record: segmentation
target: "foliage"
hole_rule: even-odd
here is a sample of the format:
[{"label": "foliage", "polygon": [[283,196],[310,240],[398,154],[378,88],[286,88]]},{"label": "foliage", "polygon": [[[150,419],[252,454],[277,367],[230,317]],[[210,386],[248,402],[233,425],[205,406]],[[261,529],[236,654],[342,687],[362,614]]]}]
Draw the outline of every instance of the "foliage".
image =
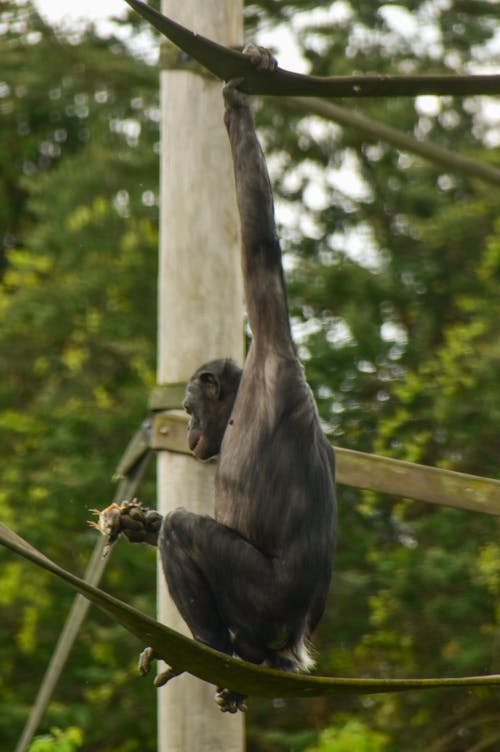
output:
[{"label": "foliage", "polygon": [[[322,415],[334,441],[344,446],[481,475],[496,476],[499,450],[498,322],[500,293],[498,191],[458,174],[448,174],[443,168],[313,117],[290,117],[277,100],[258,111],[273,174],[281,232],[287,254],[288,282],[299,348]],[[331,604],[319,633],[320,671],[338,675],[427,676],[498,670],[499,611],[496,590],[498,519],[340,488],[339,543]],[[277,4],[290,34],[313,74],[456,72],[493,58],[491,41],[496,25],[490,6],[475,14],[475,3],[403,2],[393,6],[367,2],[313,4],[302,2],[248,4],[258,29],[258,9],[270,12]],[[389,749],[417,750],[442,741],[441,750],[460,752],[490,738],[499,709],[496,693],[439,693],[374,698],[370,701],[342,700],[331,706],[317,699],[308,710],[287,704],[271,715],[251,704],[249,715],[265,730],[251,750],[279,750],[271,729],[300,733],[297,718],[308,712],[317,726],[341,727],[345,712],[385,738]],[[367,115],[436,144],[498,165],[495,136],[488,128],[486,100],[423,97],[407,99],[344,102]]]},{"label": "foliage", "polygon": [[81,747],[83,742],[82,734],[80,729],[76,727],[71,727],[63,731],[57,728],[52,728],[49,735],[37,736],[29,748],[29,752],[73,752]]},{"label": "foliage", "polygon": [[[91,28],[76,39],[68,40],[43,24],[29,4],[2,5],[2,117],[0,142],[12,157],[3,156],[0,183],[4,264],[0,293],[0,447],[5,461],[0,470],[0,512],[2,519],[73,571],[83,572],[96,539],[86,525],[89,507],[100,506],[115,492],[110,479],[126,443],[145,415],[148,388],[154,383],[155,280],[157,247],[157,161],[158,122],[157,77],[153,68],[134,59],[117,39],[101,40]],[[75,725],[85,729],[85,743],[92,749],[148,749],[154,723],[154,689],[135,680],[135,655],[140,646],[104,619],[94,614],[87,622],[44,722],[62,727]],[[2,665],[0,735],[6,748],[13,748],[71,604],[71,594],[1,551],[2,631],[9,639],[0,643]],[[121,549],[107,578],[108,586],[120,589],[126,581],[129,600],[154,613],[154,557]],[[139,739],[130,746],[125,737],[137,734]],[[122,707],[123,714],[113,715],[111,707]],[[151,486],[142,492],[153,495]]]},{"label": "foliage", "polygon": [[[82,572],[95,539],[85,526],[88,507],[101,506],[114,490],[109,480],[125,443],[143,416],[154,369],[158,121],[157,76],[154,67],[134,57],[117,37],[103,39],[91,28],[69,37],[44,25],[28,2],[1,4],[0,170],[0,449],[0,514],[3,520],[72,571]],[[483,475],[496,475],[499,454],[499,345],[500,231],[497,190],[313,117],[292,116],[276,102],[264,102],[257,115],[274,178],[296,337],[323,419],[335,442],[349,447]],[[498,519],[340,488],[339,542],[331,603],[317,638],[322,672],[355,676],[423,676],[498,671],[500,564]],[[404,0],[398,4],[253,0],[247,3],[247,35],[258,38],[282,21],[313,74],[456,72],[494,64],[495,4]],[[450,691],[359,699],[251,701],[248,717],[248,752],[316,749],[429,750],[460,752],[489,742],[500,712],[498,693]],[[133,680],[136,643],[94,612],[86,623],[43,725],[84,729],[84,749],[155,749],[154,688]],[[0,550],[1,639],[0,736],[8,749],[15,744],[71,602],[62,587]],[[421,98],[359,101],[354,106],[367,115],[442,146],[499,165],[485,98]],[[154,612],[153,556],[118,546],[104,585],[145,611]],[[150,481],[141,495],[154,495]]]},{"label": "foliage", "polygon": [[388,748],[386,745],[387,738],[381,733],[372,731],[359,721],[353,719],[348,721],[341,727],[328,729],[321,733],[319,744],[316,746],[307,748],[306,752],[352,752],[354,749],[357,752],[385,752]]}]

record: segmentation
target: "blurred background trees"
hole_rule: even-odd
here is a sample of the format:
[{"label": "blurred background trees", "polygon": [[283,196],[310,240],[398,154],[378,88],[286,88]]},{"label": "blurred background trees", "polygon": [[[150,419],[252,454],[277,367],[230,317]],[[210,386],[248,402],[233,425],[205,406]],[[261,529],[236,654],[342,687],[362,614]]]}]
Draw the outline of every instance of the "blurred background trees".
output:
[{"label": "blurred background trees", "polygon": [[[158,90],[156,65],[131,52],[120,33],[103,39],[95,28],[68,35],[47,26],[29,3],[5,2],[0,8],[0,237],[0,447],[0,518],[61,564],[81,574],[96,539],[86,525],[89,507],[104,505],[114,492],[111,476],[125,444],[146,413],[147,393],[154,383],[158,181]],[[278,99],[258,104],[257,117],[274,181],[296,339],[327,430],[338,445],[487,476],[498,475],[500,402],[498,321],[500,313],[500,228],[497,189],[312,116],[291,114]],[[498,518],[339,487],[339,548],[329,610],[317,638],[320,672],[360,676],[431,676],[500,671],[500,551]],[[247,37],[296,48],[314,74],[473,72],[498,63],[500,45],[493,3],[408,0],[400,3],[265,1],[247,3]],[[498,745],[499,692],[452,690],[358,698],[250,702],[248,717],[248,752],[365,750],[369,752],[494,750]],[[137,643],[92,609],[40,730],[78,727],[84,736],[80,749],[128,751],[156,749],[155,688],[135,676]],[[0,633],[0,735],[7,750],[14,747],[70,605],[72,594],[47,576],[0,549]],[[346,101],[343,105],[431,142],[499,166],[499,105],[486,97]],[[122,545],[115,549],[103,586],[151,614],[155,612],[154,553]],[[143,499],[154,498],[153,476],[140,492]]]}]

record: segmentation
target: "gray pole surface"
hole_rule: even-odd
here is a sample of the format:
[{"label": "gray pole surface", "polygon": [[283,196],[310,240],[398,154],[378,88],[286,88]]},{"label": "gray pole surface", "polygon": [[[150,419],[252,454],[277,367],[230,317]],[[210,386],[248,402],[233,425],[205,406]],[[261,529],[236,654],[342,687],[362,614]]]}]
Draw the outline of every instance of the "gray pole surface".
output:
[{"label": "gray pole surface", "polygon": [[[163,384],[186,381],[200,364],[210,359],[229,356],[241,365],[243,358],[242,301],[239,243],[239,224],[234,193],[231,158],[223,121],[221,83],[189,70],[168,69],[161,73],[162,128],[158,362],[158,383]],[[159,752],[240,752],[244,749],[242,713],[231,717],[220,712],[214,701],[214,688],[184,674],[158,691]],[[205,515],[213,512],[213,465],[202,464],[189,457],[163,451],[158,458],[158,505],[162,515],[180,505]],[[240,44],[242,35],[242,0],[163,0],[163,12],[196,32],[207,35],[224,44]],[[158,607],[160,620],[182,631],[187,630],[166,591],[163,574],[159,572]]]}]

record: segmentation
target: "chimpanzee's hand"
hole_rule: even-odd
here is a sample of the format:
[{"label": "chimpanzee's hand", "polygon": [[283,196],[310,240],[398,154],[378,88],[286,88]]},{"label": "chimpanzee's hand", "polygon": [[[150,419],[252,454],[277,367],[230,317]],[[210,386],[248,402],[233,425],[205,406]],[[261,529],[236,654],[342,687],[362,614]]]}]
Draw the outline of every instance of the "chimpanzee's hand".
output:
[{"label": "chimpanzee's hand", "polygon": [[[249,57],[251,63],[257,70],[273,72],[277,67],[277,60],[268,49],[251,43],[243,48],[243,53]],[[223,92],[226,105],[228,107],[236,108],[247,104],[247,99],[246,95],[237,89],[245,79],[241,77],[231,79],[224,87]]]},{"label": "chimpanzee's hand", "polygon": [[276,59],[273,55],[270,50],[264,47],[250,43],[245,46],[242,53],[249,56],[252,65],[259,70],[264,71],[272,71],[276,70],[278,64]]},{"label": "chimpanzee's hand", "polygon": [[101,511],[95,509],[90,511],[98,516],[98,522],[89,521],[89,525],[99,530],[107,539],[104,555],[108,553],[114,542],[123,534],[131,542],[143,542],[156,546],[163,517],[155,510],[143,507],[136,499],[131,501],[124,501],[120,504],[113,503]]}]

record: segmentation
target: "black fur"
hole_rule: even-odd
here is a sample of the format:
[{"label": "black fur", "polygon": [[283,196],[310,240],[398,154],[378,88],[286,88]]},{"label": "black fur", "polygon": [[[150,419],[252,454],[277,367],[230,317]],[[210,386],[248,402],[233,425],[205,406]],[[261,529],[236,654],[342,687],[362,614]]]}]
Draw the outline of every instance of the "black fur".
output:
[{"label": "black fur", "polygon": [[[189,444],[195,455],[203,460],[219,452],[214,519],[179,509],[164,517],[158,543],[170,594],[196,639],[223,652],[285,670],[307,670],[311,665],[306,646],[323,613],[331,576],[335,529],[334,454],[322,431],[312,393],[308,387],[291,336],[280,249],[275,226],[272,194],[264,157],[256,137],[252,115],[246,98],[236,90],[235,81],[225,86],[225,120],[232,151],[242,236],[242,264],[249,321],[253,336],[243,372],[227,359],[204,364],[193,376],[186,391],[185,407],[190,415]],[[225,711],[243,708],[243,697],[222,689],[216,699]]]},{"label": "black fur", "polygon": [[242,259],[248,315],[253,338],[242,374],[229,360],[208,362],[194,374],[187,389],[185,407],[191,415],[190,443],[196,455],[204,459],[220,451],[216,482],[215,520],[178,509],[165,518],[160,535],[159,546],[170,593],[196,639],[217,649],[259,663],[292,670],[308,668],[307,643],[323,612],[330,580],[334,543],[335,508],[333,452],[321,429],[313,397],[306,381],[291,338],[279,243],[275,228],[272,195],[265,162],[256,135],[248,102],[230,83],[225,90],[226,113],[225,119],[232,150],[242,233]]}]

